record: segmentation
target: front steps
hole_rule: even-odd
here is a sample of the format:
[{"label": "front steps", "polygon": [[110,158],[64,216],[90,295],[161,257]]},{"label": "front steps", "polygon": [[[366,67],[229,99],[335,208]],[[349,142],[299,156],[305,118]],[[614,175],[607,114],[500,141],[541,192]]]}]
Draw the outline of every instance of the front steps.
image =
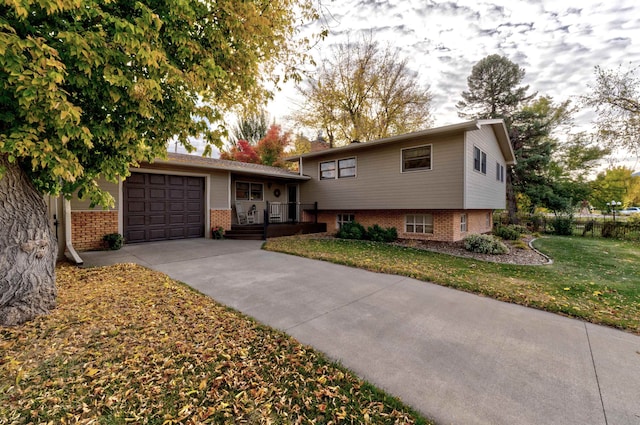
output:
[{"label": "front steps", "polygon": [[227,230],[224,235],[225,239],[248,240],[264,240],[264,229],[263,225],[259,224],[255,224],[253,225],[232,225],[231,230]]}]

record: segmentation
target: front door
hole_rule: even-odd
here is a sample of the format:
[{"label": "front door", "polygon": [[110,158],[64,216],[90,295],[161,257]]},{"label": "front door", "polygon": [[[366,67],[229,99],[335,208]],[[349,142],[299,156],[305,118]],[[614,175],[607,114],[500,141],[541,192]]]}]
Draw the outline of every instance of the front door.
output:
[{"label": "front door", "polygon": [[289,221],[295,222],[299,221],[297,203],[298,205],[298,195],[297,197],[298,189],[298,185],[287,185],[288,201],[288,212],[287,216]]}]

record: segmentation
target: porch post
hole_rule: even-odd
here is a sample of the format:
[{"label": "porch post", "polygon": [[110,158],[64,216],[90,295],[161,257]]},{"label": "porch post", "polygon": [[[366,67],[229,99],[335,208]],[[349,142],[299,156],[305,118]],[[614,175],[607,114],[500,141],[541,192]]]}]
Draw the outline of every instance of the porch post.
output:
[{"label": "porch post", "polygon": [[266,201],[266,207],[264,211],[263,212],[263,239],[266,240],[267,238],[267,230],[269,223],[269,216],[270,206],[269,201]]},{"label": "porch post", "polygon": [[317,224],[318,222],[318,203],[316,200],[314,203],[314,223]]}]

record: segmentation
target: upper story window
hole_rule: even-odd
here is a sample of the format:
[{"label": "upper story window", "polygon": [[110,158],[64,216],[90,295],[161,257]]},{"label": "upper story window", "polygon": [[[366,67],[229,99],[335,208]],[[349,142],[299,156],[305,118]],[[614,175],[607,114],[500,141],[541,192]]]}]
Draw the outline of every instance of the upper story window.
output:
[{"label": "upper story window", "polygon": [[324,162],[320,163],[320,179],[335,179],[336,175],[336,166],[335,161],[326,161],[328,162]]},{"label": "upper story window", "polygon": [[504,166],[498,163],[496,163],[496,180],[502,182],[504,182]]},{"label": "upper story window", "polygon": [[432,145],[425,145],[411,148],[402,149],[402,172],[425,170],[431,170],[432,166]]},{"label": "upper story window", "polygon": [[487,158],[487,157],[486,153],[482,151],[477,147],[474,146],[474,170],[483,173],[481,174],[486,174]]},{"label": "upper story window", "polygon": [[356,177],[356,157],[322,162],[320,164],[320,180],[330,179]]},{"label": "upper story window", "polygon": [[350,158],[338,160],[338,178],[355,177],[356,175],[356,158]]},{"label": "upper story window", "polygon": [[236,181],[236,200],[244,200],[263,201],[263,183],[253,183]]}]

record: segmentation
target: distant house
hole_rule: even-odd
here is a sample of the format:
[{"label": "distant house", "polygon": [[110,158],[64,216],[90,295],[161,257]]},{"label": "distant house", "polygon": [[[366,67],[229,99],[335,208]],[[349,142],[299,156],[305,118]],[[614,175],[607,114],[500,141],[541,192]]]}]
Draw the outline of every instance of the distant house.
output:
[{"label": "distant house", "polygon": [[400,237],[457,242],[469,233],[482,233],[492,230],[492,210],[505,208],[505,168],[516,163],[504,123],[500,120],[477,120],[331,149],[323,149],[288,159],[298,163],[299,172],[295,173],[278,168],[181,154],[169,154],[167,160],[159,160],[131,170],[131,176],[118,184],[101,182],[100,186],[112,194],[116,202],[113,209],[90,208],[88,201],[77,200],[52,202],[50,210],[61,227],[57,229],[62,249],[66,243],[80,250],[103,248],[102,236],[109,233],[122,233],[128,243],[211,236],[211,228],[220,226],[232,237],[262,237],[323,230],[335,231],[344,223],[355,220],[366,226],[376,224],[396,227]]}]

